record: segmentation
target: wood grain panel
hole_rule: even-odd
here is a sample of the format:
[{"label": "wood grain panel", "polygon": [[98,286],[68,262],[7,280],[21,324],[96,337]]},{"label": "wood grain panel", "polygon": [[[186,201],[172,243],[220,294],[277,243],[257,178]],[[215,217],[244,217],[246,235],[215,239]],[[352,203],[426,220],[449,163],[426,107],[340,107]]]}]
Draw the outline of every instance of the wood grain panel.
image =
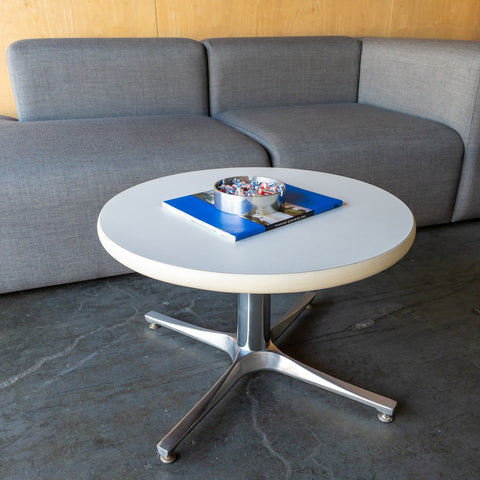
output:
[{"label": "wood grain panel", "polygon": [[380,36],[388,34],[392,0],[372,0],[365,2],[350,0],[157,0],[158,35],[176,35],[199,39],[224,36],[312,35],[358,35],[375,34]]},{"label": "wood grain panel", "polygon": [[394,0],[392,14],[390,36],[472,40],[480,41],[480,0],[424,0],[420,1],[406,0]]},{"label": "wood grain panel", "polygon": [[16,116],[16,112],[5,59],[7,46],[18,39],[29,38],[62,37],[117,37],[156,36],[155,0],[4,0],[0,0],[0,115]]}]

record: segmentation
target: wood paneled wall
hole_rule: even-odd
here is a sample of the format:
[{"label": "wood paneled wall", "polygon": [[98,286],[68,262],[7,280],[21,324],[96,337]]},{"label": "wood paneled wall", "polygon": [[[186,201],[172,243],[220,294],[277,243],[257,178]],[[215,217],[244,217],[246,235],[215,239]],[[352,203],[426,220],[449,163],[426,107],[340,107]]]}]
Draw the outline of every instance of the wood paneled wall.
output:
[{"label": "wood paneled wall", "polygon": [[25,38],[60,37],[135,37],[180,36],[198,39],[223,36],[316,35],[343,35],[360,36],[364,35],[402,37],[444,38],[470,40],[480,40],[480,0],[0,0],[0,115],[17,116],[8,76],[5,55],[8,45],[16,40]]}]

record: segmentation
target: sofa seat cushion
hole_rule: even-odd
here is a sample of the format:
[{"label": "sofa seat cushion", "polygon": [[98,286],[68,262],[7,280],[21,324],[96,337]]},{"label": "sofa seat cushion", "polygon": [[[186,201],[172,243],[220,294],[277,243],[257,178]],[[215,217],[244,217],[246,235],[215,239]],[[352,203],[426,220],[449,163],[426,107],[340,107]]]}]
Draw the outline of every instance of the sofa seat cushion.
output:
[{"label": "sofa seat cushion", "polygon": [[0,130],[0,215],[0,231],[2,262],[0,281],[0,292],[12,291],[48,285],[101,277],[126,272],[125,268],[116,263],[103,249],[97,237],[96,226],[98,215],[104,203],[117,193],[138,183],[169,174],[198,169],[232,166],[270,166],[268,156],[263,147],[239,132],[211,118],[200,115],[174,115],[153,117],[27,122],[4,121]]},{"label": "sofa seat cushion", "polygon": [[221,113],[216,118],[250,136],[264,146],[270,154],[273,166],[302,168],[344,175],[374,184],[391,192],[403,200],[412,210],[419,225],[447,222],[451,219],[462,162],[463,144],[460,136],[452,129],[436,122],[380,108],[354,103],[337,103],[320,105],[234,110]]}]

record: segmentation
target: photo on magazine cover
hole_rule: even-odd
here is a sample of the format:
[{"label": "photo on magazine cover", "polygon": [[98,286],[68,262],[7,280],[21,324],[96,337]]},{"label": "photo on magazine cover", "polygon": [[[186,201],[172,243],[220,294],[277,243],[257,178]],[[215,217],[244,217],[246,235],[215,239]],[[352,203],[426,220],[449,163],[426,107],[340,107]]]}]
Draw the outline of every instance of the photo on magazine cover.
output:
[{"label": "photo on magazine cover", "polygon": [[[287,221],[293,218],[301,216],[308,216],[308,214],[313,214],[311,209],[295,205],[286,202],[282,207],[282,209],[268,214],[248,214],[242,215],[242,217],[266,227],[272,226],[277,223]],[[214,190],[210,190],[208,191],[200,192],[193,195],[196,197],[210,204],[214,205]]]}]

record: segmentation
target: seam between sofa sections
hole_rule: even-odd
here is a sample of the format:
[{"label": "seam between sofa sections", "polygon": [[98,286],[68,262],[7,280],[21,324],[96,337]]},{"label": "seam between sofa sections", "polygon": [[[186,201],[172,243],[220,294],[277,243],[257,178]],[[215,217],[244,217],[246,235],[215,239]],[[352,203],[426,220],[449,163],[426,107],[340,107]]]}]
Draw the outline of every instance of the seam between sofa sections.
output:
[{"label": "seam between sofa sections", "polygon": [[220,119],[216,116],[212,116],[213,119],[222,123],[237,131],[238,131],[255,141],[263,147],[268,153],[271,166],[273,167],[273,159],[278,156],[278,152],[273,151],[263,138],[261,137],[253,131],[247,128],[235,126],[230,122],[226,120]]}]

